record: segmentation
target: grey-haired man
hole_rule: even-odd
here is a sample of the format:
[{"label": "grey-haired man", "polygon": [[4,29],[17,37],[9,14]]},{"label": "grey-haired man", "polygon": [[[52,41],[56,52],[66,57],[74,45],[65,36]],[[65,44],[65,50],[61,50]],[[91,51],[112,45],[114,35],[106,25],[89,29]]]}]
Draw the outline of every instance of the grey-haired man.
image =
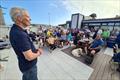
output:
[{"label": "grey-haired man", "polygon": [[10,31],[10,41],[13,48],[17,56],[18,60],[19,67],[21,72],[23,73],[22,80],[38,80],[37,75],[37,67],[36,65],[37,61],[37,57],[41,55],[42,51],[41,49],[36,49],[33,44],[33,43],[30,38],[26,30],[24,29],[27,28],[30,26],[30,18],[28,12],[24,9],[16,7],[13,8],[11,8],[10,15],[14,23]]}]

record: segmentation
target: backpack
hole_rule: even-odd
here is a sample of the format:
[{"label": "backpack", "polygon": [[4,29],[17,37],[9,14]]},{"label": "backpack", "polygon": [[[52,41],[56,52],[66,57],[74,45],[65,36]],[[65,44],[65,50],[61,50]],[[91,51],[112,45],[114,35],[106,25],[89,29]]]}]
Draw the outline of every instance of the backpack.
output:
[{"label": "backpack", "polygon": [[115,53],[117,54],[114,54],[112,58],[114,62],[119,62],[120,64],[120,53]]},{"label": "backpack", "polygon": [[94,57],[87,55],[85,57],[85,63],[89,65],[93,62]]}]

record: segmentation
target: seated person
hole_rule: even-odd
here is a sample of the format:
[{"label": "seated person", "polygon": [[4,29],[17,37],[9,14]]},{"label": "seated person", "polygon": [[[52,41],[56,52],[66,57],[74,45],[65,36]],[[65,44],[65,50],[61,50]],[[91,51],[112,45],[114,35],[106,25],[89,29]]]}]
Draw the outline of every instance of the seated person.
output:
[{"label": "seated person", "polygon": [[94,57],[94,55],[98,52],[99,52],[102,47],[103,43],[104,44],[103,40],[102,40],[100,35],[98,34],[95,39],[88,48],[88,53],[86,54],[92,57]]},{"label": "seated person", "polygon": [[70,32],[68,32],[67,35],[67,40],[70,45],[70,47],[73,42],[73,38]]},{"label": "seated person", "polygon": [[39,48],[43,46],[44,46],[44,42],[42,38],[39,38],[38,40]]},{"label": "seated person", "polygon": [[63,47],[65,42],[67,41],[67,37],[65,32],[62,32],[61,35],[60,40],[62,48]]},{"label": "seated person", "polygon": [[115,54],[114,54],[112,58],[114,61],[114,62],[118,62],[119,64],[118,68],[117,69],[118,72],[120,72],[120,48],[113,47],[113,50]]},{"label": "seated person", "polygon": [[[102,40],[100,35],[98,34],[94,40],[90,45],[82,47],[83,50],[81,50],[84,51],[86,54],[85,59],[85,63],[90,64],[91,64],[94,58],[94,55],[98,52],[99,52],[103,44],[103,40]],[[80,52],[81,52],[81,51],[80,51]]]},{"label": "seated person", "polygon": [[55,43],[56,39],[57,38],[55,38],[51,35],[52,36],[48,37],[47,41],[49,45],[51,50],[54,50],[56,47]]},{"label": "seated person", "polygon": [[[114,61],[115,62],[119,62],[120,63],[120,33],[119,33],[115,41],[116,41],[116,44],[113,48],[114,53],[118,53],[116,54],[114,54],[112,58]],[[120,65],[119,63],[119,67],[117,69],[118,72],[120,72]]]},{"label": "seated person", "polygon": [[30,32],[30,34],[29,35],[32,40],[32,41],[36,41],[36,33],[34,32]]},{"label": "seated person", "polygon": [[115,41],[118,46],[119,49],[120,47],[120,31],[118,35],[117,36],[117,37]]},{"label": "seated person", "polygon": [[48,29],[47,33],[47,37],[52,36],[53,35],[51,27],[50,29]]},{"label": "seated person", "polygon": [[77,33],[79,34],[75,35],[73,40],[74,46],[75,44],[78,48],[78,41],[82,38],[82,34],[81,33]]}]

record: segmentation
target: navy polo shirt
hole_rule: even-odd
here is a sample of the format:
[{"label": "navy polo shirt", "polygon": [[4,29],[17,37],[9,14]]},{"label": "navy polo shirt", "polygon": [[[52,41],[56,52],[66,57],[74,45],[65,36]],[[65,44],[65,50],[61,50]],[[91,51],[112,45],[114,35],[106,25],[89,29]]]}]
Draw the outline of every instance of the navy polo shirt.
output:
[{"label": "navy polo shirt", "polygon": [[36,65],[37,61],[37,58],[31,61],[26,60],[23,53],[24,52],[30,49],[33,51],[31,52],[35,52],[36,51],[35,47],[32,42],[27,32],[18,26],[19,25],[14,24],[11,29],[10,32],[10,41],[13,48],[17,56],[20,70],[22,71],[20,72],[25,72],[26,71],[35,65]]}]

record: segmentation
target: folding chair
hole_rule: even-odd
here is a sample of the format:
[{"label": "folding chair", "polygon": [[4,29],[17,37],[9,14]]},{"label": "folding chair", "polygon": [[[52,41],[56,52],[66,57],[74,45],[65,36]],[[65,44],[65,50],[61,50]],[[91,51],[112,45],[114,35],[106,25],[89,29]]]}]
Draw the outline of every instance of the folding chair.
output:
[{"label": "folding chair", "polygon": [[115,46],[113,46],[113,53],[114,53],[112,58],[111,58],[109,62],[110,66],[111,71],[112,69],[111,78],[112,76],[116,71],[116,70],[118,67],[120,63],[120,59],[118,58],[117,57],[118,54],[120,54],[120,49],[119,49]]}]

